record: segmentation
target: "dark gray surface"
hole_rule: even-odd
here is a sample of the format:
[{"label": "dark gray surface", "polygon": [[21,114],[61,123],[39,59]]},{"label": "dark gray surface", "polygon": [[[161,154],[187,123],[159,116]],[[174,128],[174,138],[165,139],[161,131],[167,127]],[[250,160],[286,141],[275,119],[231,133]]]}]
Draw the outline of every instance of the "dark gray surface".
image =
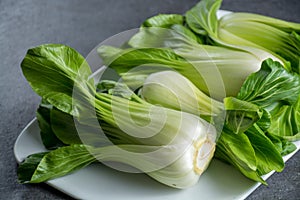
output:
[{"label": "dark gray surface", "polygon": [[[20,63],[27,49],[33,46],[45,43],[63,43],[76,49],[85,56],[96,45],[108,37],[125,30],[138,27],[143,20],[150,16],[160,13],[182,13],[195,4],[197,0],[176,1],[172,0],[157,1],[149,0],[114,0],[110,1],[102,0],[90,0],[86,1],[74,0],[56,0],[50,1],[42,0],[26,0],[22,1],[0,0],[0,65],[1,69],[0,78],[0,143],[0,199],[70,199],[69,197],[44,184],[32,185],[21,185],[17,183],[16,170],[17,166],[13,154],[13,145],[19,133],[34,116],[39,99],[32,91],[22,75],[20,68]],[[268,180],[269,186],[260,186],[247,200],[262,199],[299,199],[300,189],[300,152],[287,162],[285,170],[281,174],[276,173]],[[265,1],[261,0],[224,0],[222,8],[234,11],[246,11],[255,12],[300,23],[300,5],[298,0],[269,0]]]}]

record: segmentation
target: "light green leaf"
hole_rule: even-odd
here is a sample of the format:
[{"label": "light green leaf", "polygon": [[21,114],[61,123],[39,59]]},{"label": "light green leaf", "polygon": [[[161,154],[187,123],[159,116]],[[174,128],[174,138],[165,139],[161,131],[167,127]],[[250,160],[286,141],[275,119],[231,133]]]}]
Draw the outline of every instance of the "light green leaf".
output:
[{"label": "light green leaf", "polygon": [[280,151],[281,156],[284,156],[296,150],[298,148],[293,143],[287,140],[280,136],[272,134],[268,132],[267,131],[266,135],[272,142],[275,147],[276,148],[279,153]]},{"label": "light green leaf", "polygon": [[279,103],[271,109],[270,108],[271,116],[271,125],[268,131],[273,134],[279,136],[286,139],[290,141],[295,141],[300,139],[300,97],[299,95],[298,101],[294,104],[292,106],[288,105],[282,105],[282,103]]},{"label": "light green leaf", "polygon": [[142,27],[154,27],[169,28],[173,25],[175,24],[179,24],[182,25],[184,20],[183,16],[178,14],[161,14],[154,16],[150,18],[143,22]]},{"label": "light green leaf", "polygon": [[201,0],[198,4],[188,11],[186,13],[186,20],[189,27],[195,32],[199,34],[207,34],[207,32],[210,36],[214,35],[217,35],[218,25],[218,21],[216,13],[220,7],[222,2],[222,0]]},{"label": "light green leaf", "polygon": [[255,123],[262,117],[263,113],[263,111],[257,105],[231,97],[228,97],[224,99],[224,104],[226,112],[227,110],[226,119],[226,123],[229,128],[235,133],[242,133],[252,126]]},{"label": "light green leaf", "polygon": [[217,148],[214,156],[219,159],[229,163],[235,167],[243,174],[247,177],[253,180],[266,184],[266,182],[262,179],[257,171],[257,162],[255,152],[249,139],[244,133],[240,134],[235,134],[229,130],[225,128],[222,133],[217,143]]},{"label": "light green leaf", "polygon": [[204,44],[203,38],[198,35],[194,34],[190,29],[185,26],[177,24],[171,27],[172,30],[196,42],[202,44]]},{"label": "light green leaf", "polygon": [[286,71],[280,63],[267,59],[269,60],[264,61],[261,68],[258,72],[254,73],[247,78],[237,96],[239,99],[253,103],[266,110],[269,114],[270,122],[265,121],[262,125],[258,122],[259,126],[266,125],[263,129],[267,130],[272,134],[280,136],[291,141],[300,139],[299,127],[300,119],[299,115],[300,105],[300,76],[295,73]]},{"label": "light green leaf", "polygon": [[292,67],[293,71],[299,74],[300,44],[299,36],[296,32],[300,33],[300,24],[296,23],[289,22],[282,20],[261,15],[249,13],[230,13],[220,19],[219,24],[219,38],[223,41],[229,44],[244,46],[248,46],[258,48],[263,50],[268,51],[277,56],[286,59],[286,61],[290,62]]}]

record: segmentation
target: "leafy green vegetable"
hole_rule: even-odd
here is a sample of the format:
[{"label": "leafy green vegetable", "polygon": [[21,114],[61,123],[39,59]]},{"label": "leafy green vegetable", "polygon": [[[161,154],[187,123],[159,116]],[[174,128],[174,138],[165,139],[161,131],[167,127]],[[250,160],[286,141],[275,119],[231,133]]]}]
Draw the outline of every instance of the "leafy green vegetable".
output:
[{"label": "leafy green vegetable", "polygon": [[297,147],[291,142],[283,138],[283,137],[268,133],[269,132],[266,132],[266,136],[270,139],[276,148],[277,148],[278,152],[280,152],[282,156],[289,155],[287,154],[291,153],[297,149]]},{"label": "leafy green vegetable", "polygon": [[[264,132],[269,128],[270,122],[270,117],[267,112],[258,105],[232,97],[228,97],[224,99],[224,108],[227,111],[225,119],[225,124],[218,141],[215,157],[219,159],[224,160],[236,167],[247,177],[260,182],[265,183],[260,176],[268,173],[273,170],[282,171],[284,164],[280,152],[288,151],[292,150],[291,146],[285,146],[285,141],[281,140],[277,138],[275,146]],[[205,117],[205,115],[215,116],[214,119],[219,119],[214,123],[220,123],[220,117],[222,117],[222,106],[220,102],[216,102],[203,94],[187,79],[175,72],[169,71],[165,71],[152,74],[147,78],[141,90],[141,94],[148,102],[162,105],[166,107],[191,113]],[[211,107],[216,107],[208,111],[204,112],[205,109],[209,109]],[[256,73],[261,73],[262,69]],[[279,149],[276,145],[281,145]],[[280,66],[279,70],[284,69]]]},{"label": "leafy green vegetable", "polygon": [[281,20],[256,14],[246,13],[231,13],[224,16],[220,19],[217,18],[217,12],[221,6],[222,0],[202,0],[193,8],[186,12],[186,21],[189,27],[195,32],[209,36],[216,44],[233,48],[242,49],[246,51],[251,52],[257,55],[261,54],[263,56],[267,55],[266,53],[273,54],[264,58],[267,59],[268,57],[281,62],[288,71],[292,67],[293,71],[299,73],[299,62],[300,56],[299,52],[300,46],[299,34],[300,30],[300,25],[296,23],[288,22]]},{"label": "leafy green vegetable", "polygon": [[[232,13],[227,15],[220,19],[219,24],[219,37],[221,40],[231,44],[240,45],[246,45],[255,47],[269,51],[276,55],[280,56],[290,62],[293,70],[299,74],[300,72],[299,64],[300,54],[299,52],[300,48],[300,41],[299,37],[300,29],[300,25],[296,23],[288,22],[281,20],[256,14],[246,13]],[[229,39],[233,36],[237,37],[237,39]]]},{"label": "leafy green vegetable", "polygon": [[[45,154],[43,153],[28,157],[19,167],[18,175],[22,180],[23,183],[35,183],[62,176],[68,174],[85,166],[90,163],[98,161],[110,161],[126,163],[126,164],[134,166],[138,169],[146,173],[153,178],[167,185],[178,188],[183,188],[191,186],[197,183],[200,174],[207,168],[208,164],[206,160],[210,160],[213,157],[214,147],[210,154],[206,154],[206,148],[211,148],[211,144],[207,141],[203,141],[197,145],[203,146],[203,148],[199,148],[200,154],[204,154],[206,156],[197,158],[197,155],[192,155],[196,147],[192,144],[183,154],[183,155],[169,165],[162,168],[157,167],[157,162],[162,162],[169,161],[171,155],[174,151],[174,146],[158,146],[136,145],[129,145],[107,146],[98,148],[94,148],[90,146],[78,145],[73,145],[65,147],[62,147]],[[165,154],[160,155],[155,153],[155,157],[152,152],[157,152],[161,148]],[[185,165],[190,159],[194,163],[191,165]]]},{"label": "leafy green vegetable", "polygon": [[[97,148],[95,153],[100,161],[117,161],[132,165],[145,172],[149,172],[153,178],[172,187],[183,188],[188,187],[196,183],[200,176],[206,168],[212,158],[215,147],[216,130],[208,123],[197,116],[152,105],[144,101],[134,94],[128,96],[128,88],[118,86],[115,90],[109,89],[112,83],[102,85],[99,89],[108,88],[108,92],[117,92],[116,96],[106,93],[97,93],[96,88],[88,78],[90,71],[87,64],[81,65],[82,57],[79,53],[66,46],[56,45],[49,45],[59,49],[61,54],[53,55],[53,49],[43,45],[29,50],[21,66],[25,76],[34,90],[49,102],[54,102],[54,106],[61,111],[51,109],[51,124],[54,132],[58,138],[71,145],[54,150],[44,156],[38,165],[29,182],[34,183],[65,175],[75,170],[83,167],[96,160],[89,152],[94,149],[80,144],[71,144],[78,142],[73,125],[72,116],[80,123],[93,128],[100,122],[105,122],[104,131],[109,138],[123,144],[122,147],[126,150],[142,153],[149,153],[146,157],[142,154],[140,160],[128,153],[118,150],[118,146],[109,145]],[[173,169],[174,177],[156,176],[154,169],[159,170],[159,175]],[[63,92],[67,94],[64,99],[60,96]],[[61,76],[58,83],[56,79],[60,74]],[[38,79],[30,73],[40,76]],[[182,163],[188,163],[186,168]],[[35,64],[37,59],[40,65]],[[68,87],[62,84],[69,83]],[[95,124],[92,120],[97,119]],[[70,130],[68,134],[63,133]],[[49,84],[42,84],[48,81]],[[43,59],[39,59],[42,54]],[[65,58],[61,59],[62,54]],[[65,114],[59,111],[67,112]],[[65,52],[73,52],[68,54]]]},{"label": "leafy green vegetable", "polygon": [[[190,81],[180,74],[173,71],[164,71],[162,72],[154,73],[148,76],[143,85],[140,92],[142,98],[151,103],[161,105],[165,107],[190,113],[201,117],[211,122],[209,118],[211,116],[213,117],[222,114],[224,110],[223,105],[221,102],[216,101],[209,97],[194,86]],[[176,80],[176,83],[173,81]]]},{"label": "leafy green vegetable", "polygon": [[269,112],[271,120],[268,130],[271,133],[290,140],[296,140],[299,136],[299,126],[300,122],[299,117],[300,81],[300,77],[298,74],[286,71],[280,63],[269,60],[264,61],[261,68],[258,72],[254,73],[247,78],[236,98],[255,104]]},{"label": "leafy green vegetable", "polygon": [[300,121],[299,114],[300,109],[299,105],[300,97],[299,97],[298,101],[294,104],[290,106],[279,103],[273,107],[270,111],[272,117],[271,118],[271,124],[268,130],[272,133],[276,135],[280,136],[290,141],[295,141],[300,139],[299,125]]}]

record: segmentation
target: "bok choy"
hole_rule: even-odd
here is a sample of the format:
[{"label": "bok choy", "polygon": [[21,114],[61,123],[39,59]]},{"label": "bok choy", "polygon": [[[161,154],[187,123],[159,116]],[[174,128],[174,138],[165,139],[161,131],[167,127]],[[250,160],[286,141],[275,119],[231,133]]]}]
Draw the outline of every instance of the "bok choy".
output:
[{"label": "bok choy", "polygon": [[147,76],[152,73],[163,70],[168,70],[172,69],[177,71],[189,79],[199,89],[213,98],[220,100],[227,96],[236,96],[244,80],[252,73],[258,71],[263,61],[268,58],[276,58],[269,53],[259,50],[254,53],[236,49],[232,49],[208,45],[203,45],[192,39],[190,36],[176,30],[154,27],[142,29],[127,42],[133,48],[123,49],[119,49],[114,47],[104,46],[100,46],[98,50],[99,55],[107,66],[117,71],[125,82],[125,83],[134,88],[141,86]]},{"label": "bok choy", "polygon": [[[256,14],[248,13],[229,13],[219,19],[217,17],[217,12],[221,5],[222,0],[202,0],[194,7],[186,12],[186,21],[188,25],[194,32],[205,35],[208,35],[216,44],[224,46],[238,48],[253,52],[258,51],[254,49],[263,50],[272,54],[284,63],[287,70],[291,67],[294,72],[300,73],[300,34],[300,24],[286,21]],[[203,13],[208,13],[204,15]]]},{"label": "bok choy", "polygon": [[[261,104],[277,104],[277,101],[287,98],[294,104],[299,97],[300,85],[300,80],[298,74],[288,74],[280,64],[269,60],[264,62],[260,71],[249,76],[243,85],[237,98],[247,100],[245,101],[230,97],[224,99],[224,109],[227,110],[226,118],[223,130],[217,143],[217,148],[215,157],[230,163],[236,167],[246,176],[251,179],[266,183],[259,177],[273,170],[281,171],[284,165],[281,156],[289,153],[295,150],[293,143],[287,141],[283,135],[278,135],[277,131],[274,132],[270,127],[274,126],[269,117],[275,117]],[[165,106],[171,108],[184,111],[202,116],[204,110],[211,107],[218,108],[222,108],[221,103],[213,100],[208,101],[209,97],[195,94],[201,93],[188,79],[173,71],[165,71],[149,75],[141,89],[141,94],[147,101]],[[287,127],[287,120],[281,124],[276,123],[277,128],[283,132],[288,132],[286,129],[290,130],[294,127]],[[241,95],[249,92],[260,98],[260,103],[255,102],[251,97],[242,98]],[[213,116],[221,114],[220,110],[215,110],[205,113]],[[277,148],[279,141],[272,142],[273,137],[280,139],[281,148]],[[281,79],[280,81],[275,78],[273,74],[277,74]],[[256,85],[258,82],[263,89]],[[293,118],[297,111],[290,116]],[[273,86],[267,90],[268,85]],[[290,95],[285,95],[286,91]],[[244,157],[246,153],[249,157]],[[294,133],[289,131],[289,134]],[[279,85],[286,84],[283,86]]]},{"label": "bok choy", "polygon": [[[44,102],[51,105],[39,107],[39,116],[40,126],[45,125],[49,130],[44,138],[55,135],[54,139],[65,145],[61,147],[50,144],[48,146],[55,149],[47,153],[36,154],[31,156],[21,163],[18,172],[20,181],[26,183],[36,183],[62,176],[96,161],[113,161],[128,164],[147,174],[162,183],[175,188],[185,188],[194,185],[207,167],[212,158],[215,149],[216,131],[214,127],[199,117],[191,114],[156,106],[145,102],[123,85],[115,88],[116,95],[97,91],[93,79],[89,79],[91,72],[89,66],[81,55],[73,49],[64,45],[48,44],[29,49],[21,65],[24,75],[35,92],[42,97]],[[90,127],[94,128],[93,137],[101,142],[96,145],[90,141],[88,132]],[[95,128],[98,122],[106,123],[104,127]],[[80,124],[88,128],[80,129]],[[73,117],[77,124],[71,122]],[[79,125],[79,129],[73,128]],[[77,139],[72,135],[77,135]],[[104,131],[102,135],[100,130]]]}]

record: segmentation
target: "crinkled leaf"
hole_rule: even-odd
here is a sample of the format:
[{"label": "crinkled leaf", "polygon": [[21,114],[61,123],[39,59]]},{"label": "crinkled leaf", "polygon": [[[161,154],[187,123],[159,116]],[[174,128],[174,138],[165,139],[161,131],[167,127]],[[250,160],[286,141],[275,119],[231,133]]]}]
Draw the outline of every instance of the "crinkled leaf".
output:
[{"label": "crinkled leaf", "polygon": [[268,109],[270,109],[271,117],[271,124],[268,130],[271,133],[275,135],[280,136],[290,141],[295,141],[300,139],[300,97],[299,95],[298,101],[294,104],[290,106],[291,105],[282,105],[282,103],[277,104],[271,108]]},{"label": "crinkled leaf", "polygon": [[264,61],[261,68],[258,72],[251,74],[244,83],[237,97],[239,99],[253,103],[265,109],[269,115],[270,123],[266,120],[257,123],[264,129],[275,135],[281,136],[290,141],[300,139],[299,129],[300,119],[299,115],[300,105],[300,77],[298,74],[285,70],[279,62],[268,60]]},{"label": "crinkled leaf", "polygon": [[298,99],[300,91],[300,76],[297,74],[289,72],[283,68],[283,66],[278,62],[274,61],[270,59],[266,59],[262,64],[261,69],[257,72],[252,74],[247,78],[242,87],[236,98],[246,101],[251,102],[263,107],[266,107],[275,102],[279,101],[283,101],[290,105],[294,104]]}]

